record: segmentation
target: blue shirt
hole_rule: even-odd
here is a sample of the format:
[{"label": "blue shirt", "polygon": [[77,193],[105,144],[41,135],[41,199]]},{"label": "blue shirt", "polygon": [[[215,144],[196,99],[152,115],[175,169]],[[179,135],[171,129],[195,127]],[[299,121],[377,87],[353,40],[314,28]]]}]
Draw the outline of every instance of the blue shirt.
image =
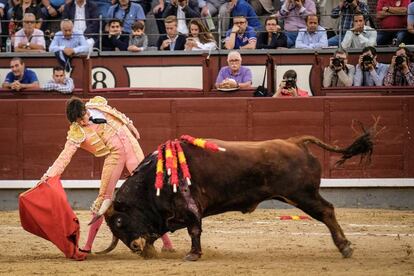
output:
[{"label": "blue shirt", "polygon": [[251,5],[249,4],[244,0],[237,0],[236,4],[231,12],[231,17],[238,16],[236,15],[241,15],[245,16],[248,22],[248,26],[252,27],[256,30],[262,30],[262,26],[259,20],[257,15]]},{"label": "blue shirt", "polygon": [[57,32],[51,43],[49,47],[49,52],[56,52],[64,50],[66,48],[73,48],[75,53],[75,54],[82,53],[88,53],[89,51],[89,47],[83,34],[79,32],[75,31],[73,32],[72,36],[68,39],[66,39],[61,31],[60,31],[58,32]]},{"label": "blue shirt", "polygon": [[135,3],[131,3],[130,6],[128,14],[125,15],[125,10],[120,7],[119,4],[114,5],[109,8],[107,15],[107,21],[108,21],[113,18],[115,18],[120,19],[123,23],[123,31],[127,33],[131,33],[132,29],[131,28],[135,21],[140,20],[145,20],[145,14],[143,9],[140,4]]},{"label": "blue shirt", "polygon": [[388,70],[389,65],[381,63],[377,63],[375,70],[369,71],[362,71],[360,64],[356,65],[356,69],[353,82],[353,86],[383,86],[383,84],[384,78]]},{"label": "blue shirt", "polygon": [[229,66],[226,66],[221,68],[216,80],[216,83],[221,84],[226,78],[233,79],[238,83],[243,83],[247,82],[252,81],[252,74],[250,69],[246,67],[242,66],[240,68],[238,72],[234,75],[233,75],[231,70]]},{"label": "blue shirt", "polygon": [[[38,82],[38,80],[37,76],[35,72],[29,69],[25,68],[22,79],[21,78],[20,83],[25,84],[30,84],[36,82]],[[18,80],[18,76],[17,78],[13,73],[14,72],[10,72],[6,75],[5,82],[6,82],[11,84],[12,83],[17,80]]]},{"label": "blue shirt", "polygon": [[[234,49],[240,49],[240,47],[247,45],[249,42],[249,40],[257,40],[256,35],[256,33],[252,27],[248,26],[247,25],[246,31],[242,34],[241,35],[237,33],[236,36],[235,42]],[[228,40],[231,34],[232,30],[233,29],[229,29],[226,33],[226,41]]]},{"label": "blue shirt", "polygon": [[328,47],[328,42],[326,30],[322,27],[318,25],[317,31],[314,33],[310,33],[305,29],[300,29],[296,40],[295,47],[296,48],[303,48],[314,49],[319,48]]}]

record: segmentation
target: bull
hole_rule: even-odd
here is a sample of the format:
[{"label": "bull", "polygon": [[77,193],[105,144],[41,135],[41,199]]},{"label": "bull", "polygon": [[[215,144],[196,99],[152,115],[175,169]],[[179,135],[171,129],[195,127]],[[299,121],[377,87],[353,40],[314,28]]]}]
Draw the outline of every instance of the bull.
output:
[{"label": "bull", "polygon": [[99,215],[105,214],[106,221],[114,236],[111,245],[101,253],[107,253],[114,249],[119,239],[134,252],[149,257],[155,254],[153,243],[166,232],[186,228],[191,238],[191,249],[183,259],[195,262],[202,254],[201,242],[202,218],[230,211],[253,212],[261,201],[275,199],[288,203],[302,210],[313,218],[322,222],[328,227],[334,243],[344,258],[351,257],[353,250],[351,243],[345,236],[335,216],[333,205],[324,199],[319,193],[321,177],[321,164],[309,151],[307,145],[313,144],[325,150],[342,154],[339,164],[356,155],[360,155],[362,160],[369,161],[373,150],[374,127],[362,133],[350,146],[343,148],[328,144],[313,136],[304,136],[294,137],[284,140],[279,139],[255,142],[227,141],[208,139],[220,147],[225,148],[225,152],[213,153],[181,141],[191,174],[191,186],[181,179],[178,191],[174,193],[172,187],[164,187],[159,197],[154,186],[156,171],[157,153],[150,154],[140,164],[133,175],[128,178],[120,188],[111,204],[100,210]]}]

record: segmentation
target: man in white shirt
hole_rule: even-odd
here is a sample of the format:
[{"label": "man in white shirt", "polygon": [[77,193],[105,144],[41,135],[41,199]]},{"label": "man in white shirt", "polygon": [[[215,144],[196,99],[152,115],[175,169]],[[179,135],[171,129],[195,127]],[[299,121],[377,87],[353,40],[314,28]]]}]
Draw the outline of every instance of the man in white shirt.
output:
[{"label": "man in white shirt", "polygon": [[17,32],[16,32],[15,36],[14,49],[15,52],[45,52],[45,41],[43,32],[40,30],[35,28],[35,24],[36,20],[35,15],[31,13],[25,13],[23,20],[23,28]]},{"label": "man in white shirt", "polygon": [[377,36],[377,31],[370,27],[365,25],[364,14],[356,13],[353,18],[354,18],[353,24],[353,28],[347,31],[343,40],[341,44],[343,49],[356,48],[363,48],[369,46],[376,46]]}]

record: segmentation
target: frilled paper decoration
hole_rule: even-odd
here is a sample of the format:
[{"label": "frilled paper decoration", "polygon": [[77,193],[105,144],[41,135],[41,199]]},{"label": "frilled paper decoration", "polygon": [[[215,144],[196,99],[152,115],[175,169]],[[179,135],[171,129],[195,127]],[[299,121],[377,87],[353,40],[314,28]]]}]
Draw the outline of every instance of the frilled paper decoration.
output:
[{"label": "frilled paper decoration", "polygon": [[[189,187],[191,184],[191,176],[184,152],[181,146],[181,141],[176,139],[174,141],[169,140],[163,144],[159,145],[157,151],[156,177],[155,182],[156,195],[159,196],[160,192],[164,185],[164,174],[166,169],[167,174],[169,178],[169,182],[173,189],[174,193],[176,192],[180,182],[179,175],[179,169],[183,178]],[[183,135],[181,138],[182,142],[186,142],[193,145],[215,152],[221,151],[225,151],[225,149],[217,146],[216,144],[200,138],[195,138],[188,135]],[[165,170],[164,169],[164,162],[165,164]]]}]

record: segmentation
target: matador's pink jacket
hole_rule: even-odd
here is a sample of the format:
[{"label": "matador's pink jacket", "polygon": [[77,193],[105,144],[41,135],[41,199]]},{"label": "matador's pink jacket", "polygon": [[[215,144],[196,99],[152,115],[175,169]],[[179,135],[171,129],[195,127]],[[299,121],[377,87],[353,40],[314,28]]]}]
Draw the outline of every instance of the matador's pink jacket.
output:
[{"label": "matador's pink jacket", "polygon": [[100,96],[96,96],[86,103],[85,105],[87,109],[96,109],[104,113],[107,123],[105,124],[93,124],[86,126],[82,126],[75,122],[71,124],[67,137],[65,147],[51,167],[47,170],[46,175],[50,177],[61,175],[79,147],[93,154],[97,157],[105,156],[111,153],[111,139],[120,132],[125,135],[132,147],[138,162],[140,162],[144,157],[142,150],[137,140],[134,135],[138,135],[138,132],[134,126],[133,123],[126,115],[107,105],[106,99]]}]

